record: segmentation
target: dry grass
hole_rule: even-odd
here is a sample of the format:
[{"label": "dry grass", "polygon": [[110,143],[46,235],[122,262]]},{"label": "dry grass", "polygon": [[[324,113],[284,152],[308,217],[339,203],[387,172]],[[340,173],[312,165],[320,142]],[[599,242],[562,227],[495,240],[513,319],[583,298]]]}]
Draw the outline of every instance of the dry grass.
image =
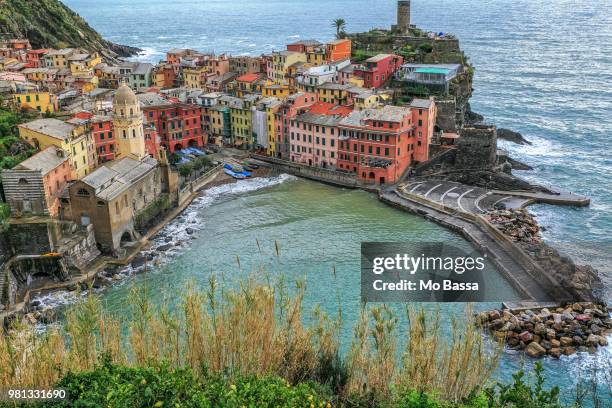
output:
[{"label": "dry grass", "polygon": [[[340,318],[332,319],[317,308],[309,325],[305,325],[303,313],[304,283],[298,281],[290,291],[282,284],[263,284],[250,279],[233,288],[220,287],[214,278],[203,293],[192,285],[187,288],[179,308],[173,313],[165,306],[155,307],[150,303],[146,285],[133,289],[131,294],[132,316],[125,331],[120,321],[105,314],[97,297],[92,294],[69,309],[64,328],[52,328],[42,335],[35,333],[33,328],[17,324],[0,340],[0,386],[50,387],[67,372],[91,370],[103,357],[117,363],[138,366],[153,366],[164,363],[174,367],[191,367],[197,374],[206,371],[223,372],[230,376],[275,374],[294,384],[305,379],[329,383],[340,396],[369,395],[373,401],[387,401],[393,390],[407,388],[436,393],[445,399],[456,401],[466,396],[474,389],[486,384],[496,364],[498,353],[487,353],[481,336],[470,322],[471,309],[466,311],[466,319],[462,324],[454,323],[449,341],[442,340],[439,315],[429,315],[423,311],[408,309],[409,326],[406,332],[398,328],[398,320],[389,306],[362,307],[359,320],[355,324],[352,345],[345,361],[341,361],[339,349]],[[402,355],[397,345],[400,338],[407,339]]]}]

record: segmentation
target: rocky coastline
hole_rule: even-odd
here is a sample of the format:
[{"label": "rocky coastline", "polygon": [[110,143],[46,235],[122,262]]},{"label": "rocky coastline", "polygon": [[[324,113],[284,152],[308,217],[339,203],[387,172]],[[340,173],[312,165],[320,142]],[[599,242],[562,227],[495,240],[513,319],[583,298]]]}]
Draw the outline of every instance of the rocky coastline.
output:
[{"label": "rocky coastline", "polygon": [[506,344],[509,349],[523,351],[529,356],[535,358],[543,357],[547,355],[558,359],[561,355],[571,355],[577,352],[595,352],[598,347],[604,347],[608,345],[607,336],[612,335],[612,321],[605,306],[597,303],[574,303],[552,309],[545,308],[535,311],[530,309],[514,311],[497,309],[476,314],[476,321],[482,327],[489,330],[495,339]]}]

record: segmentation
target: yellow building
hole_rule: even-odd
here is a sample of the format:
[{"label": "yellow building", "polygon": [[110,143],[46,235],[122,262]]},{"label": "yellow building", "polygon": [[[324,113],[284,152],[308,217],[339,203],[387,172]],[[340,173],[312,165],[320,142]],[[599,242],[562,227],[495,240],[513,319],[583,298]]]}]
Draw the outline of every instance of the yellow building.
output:
[{"label": "yellow building", "polygon": [[317,66],[322,65],[326,63],[326,56],[327,52],[325,48],[326,47],[315,47],[315,48],[309,51],[307,51],[307,62],[313,66]]},{"label": "yellow building", "polygon": [[95,168],[97,162],[96,151],[91,133],[86,120],[73,119],[70,123],[51,118],[45,118],[36,120],[19,125],[19,136],[23,139],[36,146],[42,150],[50,146],[56,146],[69,153],[69,161],[71,166],[73,179],[79,179],[85,176]]},{"label": "yellow building", "polygon": [[20,62],[16,59],[11,57],[6,57],[4,58],[0,57],[0,69],[4,70],[6,68],[11,65]]},{"label": "yellow building", "polygon": [[282,101],[277,101],[266,106],[267,124],[268,145],[267,150],[267,154],[272,157],[276,157],[276,138],[275,115],[279,109],[282,105]]},{"label": "yellow building", "polygon": [[262,97],[275,97],[280,99],[284,99],[291,95],[291,89],[288,84],[278,84],[271,82],[267,82],[262,88]]},{"label": "yellow building", "polygon": [[205,66],[201,66],[203,67],[185,68],[183,70],[184,86],[188,88],[195,89],[204,89],[206,85],[207,78],[209,73],[209,68]]},{"label": "yellow building", "polygon": [[240,76],[236,78],[235,83],[235,92],[237,97],[242,97],[249,94],[257,93],[261,93],[262,87],[262,74],[256,73],[249,73]]},{"label": "yellow building", "polygon": [[261,96],[256,95],[248,95],[243,98],[239,98],[230,96],[223,96],[219,98],[219,104],[230,108],[231,132],[231,142],[235,147],[250,149],[254,144],[252,114],[252,108],[254,104]]},{"label": "yellow building", "polygon": [[379,96],[364,88],[363,92],[360,92],[354,95],[353,99],[354,103],[354,110],[360,110],[372,108],[377,108],[381,105],[380,102]]},{"label": "yellow building", "polygon": [[352,86],[359,87],[363,87],[364,85],[364,79],[360,77],[355,76],[351,76],[348,81],[348,83]]},{"label": "yellow building", "polygon": [[319,101],[343,105],[347,104],[348,98],[348,89],[350,89],[352,85],[343,85],[335,83],[325,83],[317,87],[316,90],[319,95]]},{"label": "yellow building", "polygon": [[29,90],[26,90],[13,94],[14,100],[17,106],[24,108],[35,109],[40,112],[55,112],[56,110],[55,98],[47,91]]},{"label": "yellow building", "polygon": [[65,68],[69,68],[68,57],[72,55],[75,51],[75,49],[69,48],[65,48],[57,50],[54,49],[50,50],[44,57],[49,67],[53,67],[59,69]]},{"label": "yellow building", "polygon": [[307,56],[305,53],[290,51],[283,51],[279,52],[273,52],[272,57],[272,69],[271,76],[273,81],[278,84],[282,84],[287,82],[287,77],[290,66],[298,62],[307,62]]}]

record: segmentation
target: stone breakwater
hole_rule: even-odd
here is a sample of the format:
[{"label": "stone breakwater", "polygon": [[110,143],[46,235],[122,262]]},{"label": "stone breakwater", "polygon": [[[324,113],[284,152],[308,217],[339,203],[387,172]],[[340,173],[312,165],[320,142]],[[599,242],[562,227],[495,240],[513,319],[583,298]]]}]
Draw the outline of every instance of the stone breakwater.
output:
[{"label": "stone breakwater", "polygon": [[612,335],[612,321],[605,306],[592,303],[575,303],[551,310],[544,308],[538,311],[528,310],[521,311],[497,310],[482,312],[476,315],[476,321],[480,326],[489,330],[495,339],[502,341],[512,350],[522,350],[531,357],[536,358],[548,355],[557,359],[562,355],[571,355],[577,352],[594,352],[599,347],[608,346],[608,341],[606,337]]},{"label": "stone breakwater", "polygon": [[597,271],[589,265],[576,265],[569,257],[561,255],[557,250],[543,242],[540,234],[541,228],[533,216],[524,209],[516,210],[496,210],[488,212],[484,217],[498,229],[512,240],[545,270],[550,272],[564,287],[571,289],[578,299],[587,300],[594,300],[598,295],[597,291],[602,289],[602,284]]}]

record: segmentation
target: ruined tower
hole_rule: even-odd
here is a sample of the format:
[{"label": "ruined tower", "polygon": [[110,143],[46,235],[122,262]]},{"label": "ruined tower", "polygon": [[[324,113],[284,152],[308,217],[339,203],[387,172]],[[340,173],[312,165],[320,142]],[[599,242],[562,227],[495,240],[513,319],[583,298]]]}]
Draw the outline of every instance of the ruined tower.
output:
[{"label": "ruined tower", "polygon": [[403,33],[407,33],[410,26],[410,22],[411,16],[410,17],[411,10],[410,0],[399,0],[397,6],[397,28],[399,32]]}]

